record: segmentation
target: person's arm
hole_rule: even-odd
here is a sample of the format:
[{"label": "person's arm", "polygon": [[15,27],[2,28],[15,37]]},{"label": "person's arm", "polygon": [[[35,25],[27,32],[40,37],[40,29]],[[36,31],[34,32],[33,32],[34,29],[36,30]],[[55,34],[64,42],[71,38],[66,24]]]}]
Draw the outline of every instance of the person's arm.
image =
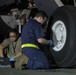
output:
[{"label": "person's arm", "polygon": [[3,49],[8,46],[9,42],[9,39],[7,39],[3,40],[3,41],[0,45],[0,57],[4,57],[3,53]]},{"label": "person's arm", "polygon": [[16,55],[15,54],[14,59],[18,58],[22,53],[21,51]]},{"label": "person's arm", "polygon": [[13,57],[9,58],[10,63],[11,62],[16,60],[17,57],[18,59],[19,55],[20,57],[22,53],[21,50],[18,54]]},{"label": "person's arm", "polygon": [[3,45],[0,45],[0,57],[4,57],[3,54],[3,47],[4,49]]},{"label": "person's arm", "polygon": [[49,41],[43,38],[40,38],[36,40],[39,42],[39,43],[48,45],[49,43]]},{"label": "person's arm", "polygon": [[48,45],[52,47],[54,47],[54,42],[51,40],[47,40],[43,38],[40,38],[36,40],[39,42],[39,43]]}]

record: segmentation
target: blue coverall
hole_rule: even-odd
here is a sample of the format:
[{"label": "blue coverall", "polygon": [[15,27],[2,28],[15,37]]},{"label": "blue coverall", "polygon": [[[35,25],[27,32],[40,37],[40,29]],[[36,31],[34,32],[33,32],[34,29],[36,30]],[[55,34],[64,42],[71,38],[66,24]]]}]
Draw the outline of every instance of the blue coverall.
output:
[{"label": "blue coverall", "polygon": [[[39,48],[40,45],[37,40],[38,39],[44,37],[45,35],[41,26],[41,24],[34,19],[32,18],[30,18],[26,24],[24,26],[22,30],[21,39],[22,37],[22,44],[32,43],[33,44],[37,45]],[[29,59],[27,64],[26,67],[30,69],[48,69],[50,66],[48,61],[45,55],[40,49],[32,48],[30,47],[28,48],[24,47],[26,48],[22,48],[22,53],[26,55],[27,55],[27,56]]]}]

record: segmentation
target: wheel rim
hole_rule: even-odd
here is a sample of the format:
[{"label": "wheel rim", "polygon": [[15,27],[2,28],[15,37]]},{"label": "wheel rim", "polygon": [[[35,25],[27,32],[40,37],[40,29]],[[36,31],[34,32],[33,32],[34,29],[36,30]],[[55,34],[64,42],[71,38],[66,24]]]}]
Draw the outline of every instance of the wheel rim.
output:
[{"label": "wheel rim", "polygon": [[55,22],[52,27],[53,35],[54,46],[55,45],[53,48],[54,51],[59,51],[64,47],[66,40],[66,34],[67,36],[65,24],[60,20],[59,20]]}]

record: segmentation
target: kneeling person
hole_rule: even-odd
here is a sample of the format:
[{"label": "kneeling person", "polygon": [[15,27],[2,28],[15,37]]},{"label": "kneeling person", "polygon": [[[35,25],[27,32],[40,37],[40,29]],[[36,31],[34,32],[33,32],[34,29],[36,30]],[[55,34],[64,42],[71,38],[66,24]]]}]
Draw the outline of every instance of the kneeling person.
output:
[{"label": "kneeling person", "polygon": [[11,61],[15,61],[15,59],[17,59],[21,54],[21,39],[18,35],[18,33],[14,30],[10,30],[9,34],[9,38],[4,40],[0,45],[0,58],[4,58],[3,49],[6,49],[4,48],[8,47],[8,50],[6,56],[7,54],[7,56],[10,60]]},{"label": "kneeling person", "polygon": [[34,18],[30,18],[26,24],[24,26],[22,30],[21,38],[22,42],[22,47],[21,45],[22,49],[22,53],[28,57],[28,61],[29,62],[25,63],[27,68],[32,69],[46,69],[50,68],[50,65],[47,58],[43,52],[42,51],[40,47],[41,44],[51,45],[50,46],[52,45],[52,41],[50,40],[48,40],[44,39],[45,35],[43,30],[41,26],[46,20],[47,18],[47,16],[45,12],[40,11],[40,12],[37,13]]}]

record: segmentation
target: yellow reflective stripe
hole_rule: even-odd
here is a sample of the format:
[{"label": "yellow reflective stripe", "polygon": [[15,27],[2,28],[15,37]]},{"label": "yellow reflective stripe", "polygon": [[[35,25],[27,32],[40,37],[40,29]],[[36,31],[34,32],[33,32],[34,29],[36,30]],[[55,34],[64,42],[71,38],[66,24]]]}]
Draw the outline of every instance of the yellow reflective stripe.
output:
[{"label": "yellow reflective stripe", "polygon": [[24,44],[20,47],[22,48],[29,47],[31,47],[39,49],[39,47],[37,45],[33,44]]}]

